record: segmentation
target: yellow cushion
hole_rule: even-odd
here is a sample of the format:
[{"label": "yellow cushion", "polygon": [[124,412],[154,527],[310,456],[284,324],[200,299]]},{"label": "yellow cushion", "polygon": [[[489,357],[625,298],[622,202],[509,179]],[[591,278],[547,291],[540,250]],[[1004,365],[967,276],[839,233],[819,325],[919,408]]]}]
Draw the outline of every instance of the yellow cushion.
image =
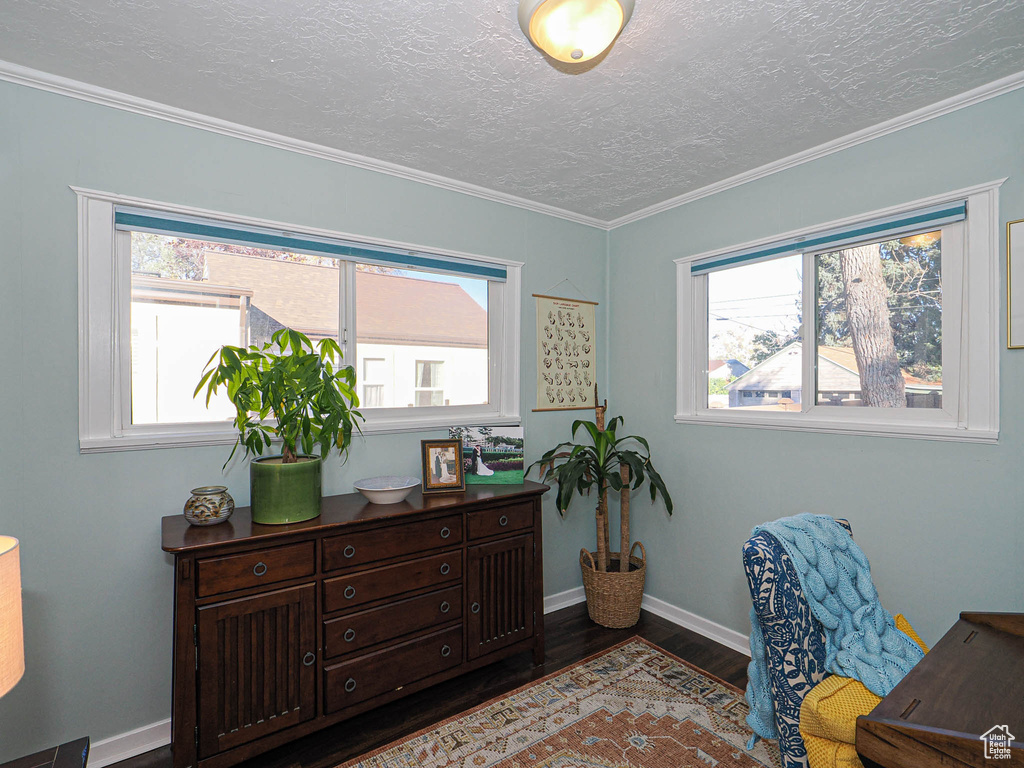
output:
[{"label": "yellow cushion", "polygon": [[810,768],[863,768],[854,745],[810,735],[803,736]]},{"label": "yellow cushion", "polygon": [[[807,694],[801,706],[799,728],[806,745],[809,736],[853,745],[855,741],[857,717],[871,712],[881,699],[864,687],[861,682],[833,674],[817,685]],[[927,647],[902,615],[894,616],[897,628],[906,633],[927,653]],[[825,762],[817,765],[832,765],[837,763]],[[811,762],[812,768],[818,767]]]}]

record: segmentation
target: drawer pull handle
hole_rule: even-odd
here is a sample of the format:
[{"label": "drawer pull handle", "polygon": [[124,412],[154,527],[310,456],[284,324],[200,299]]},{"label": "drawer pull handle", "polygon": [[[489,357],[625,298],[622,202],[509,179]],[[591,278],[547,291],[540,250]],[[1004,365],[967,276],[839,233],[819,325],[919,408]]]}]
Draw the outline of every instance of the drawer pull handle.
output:
[{"label": "drawer pull handle", "polygon": [[253,574],[258,577],[262,576],[266,574],[268,569],[266,564],[260,560],[253,568]]},{"label": "drawer pull handle", "polygon": [[344,634],[344,641],[351,643],[355,638],[356,633],[353,628],[348,628]]},{"label": "drawer pull handle", "polygon": [[450,529],[446,526],[441,529],[440,534],[441,538],[446,539],[450,537],[451,533]]},{"label": "drawer pull handle", "polygon": [[441,649],[441,655],[444,659],[451,655],[451,649],[449,645],[445,644]]},{"label": "drawer pull handle", "polygon": [[302,661],[304,666],[311,666],[315,662],[316,658],[315,654],[312,652],[307,652],[304,656]]},{"label": "drawer pull handle", "polygon": [[478,602],[474,602],[471,607],[471,612],[474,614],[478,614],[480,611],[480,605]]},{"label": "drawer pull handle", "polygon": [[440,572],[442,575],[446,575],[451,571],[449,563],[443,563],[440,568]]},{"label": "drawer pull handle", "polygon": [[354,586],[349,585],[345,588],[344,593],[344,597],[347,599],[351,599],[356,595],[356,590]]},{"label": "drawer pull handle", "polygon": [[344,557],[348,558],[352,558],[355,553],[355,549],[353,545],[347,545],[343,551]]},{"label": "drawer pull handle", "polygon": [[353,692],[356,688],[356,681],[352,678],[350,678],[345,682],[344,687],[345,691],[349,693]]},{"label": "drawer pull handle", "polygon": [[508,523],[508,518],[506,515],[502,515],[499,519],[499,525],[503,527],[507,525]]},{"label": "drawer pull handle", "polygon": [[443,601],[440,606],[440,611],[445,614],[449,612],[450,608],[448,601]]}]

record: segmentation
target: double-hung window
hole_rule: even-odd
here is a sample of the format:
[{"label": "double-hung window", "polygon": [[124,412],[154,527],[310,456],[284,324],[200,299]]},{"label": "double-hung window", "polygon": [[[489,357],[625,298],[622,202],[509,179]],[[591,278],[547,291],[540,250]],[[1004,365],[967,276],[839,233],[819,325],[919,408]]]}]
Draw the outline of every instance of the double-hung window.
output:
[{"label": "double-hung window", "polygon": [[678,291],[678,342],[677,421],[682,422],[991,442],[998,438],[997,199],[998,182],[740,246],[676,260]]},{"label": "double-hung window", "polygon": [[192,394],[208,360],[221,345],[264,345],[282,327],[301,331],[313,341],[330,336],[342,344],[344,363],[355,368],[365,431],[394,431],[464,424],[518,422],[520,263],[413,247],[266,222],[76,189],[79,199],[80,249],[80,439],[82,451],[231,442],[233,407],[223,394],[209,402]]}]

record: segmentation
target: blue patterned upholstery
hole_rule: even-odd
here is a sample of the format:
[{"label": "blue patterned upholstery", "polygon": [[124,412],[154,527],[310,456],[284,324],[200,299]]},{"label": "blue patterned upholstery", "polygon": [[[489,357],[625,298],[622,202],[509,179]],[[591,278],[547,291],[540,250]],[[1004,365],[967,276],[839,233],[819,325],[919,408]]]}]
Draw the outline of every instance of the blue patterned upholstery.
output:
[{"label": "blue patterned upholstery", "polygon": [[[780,750],[785,768],[807,768],[806,750],[798,728],[800,706],[807,693],[828,674],[825,665],[825,641],[821,626],[812,615],[791,560],[777,540],[769,534],[762,532],[751,537],[743,546],[743,560],[751,596],[766,646],[768,676],[776,714]],[[846,529],[852,532],[848,521],[838,520]]]}]

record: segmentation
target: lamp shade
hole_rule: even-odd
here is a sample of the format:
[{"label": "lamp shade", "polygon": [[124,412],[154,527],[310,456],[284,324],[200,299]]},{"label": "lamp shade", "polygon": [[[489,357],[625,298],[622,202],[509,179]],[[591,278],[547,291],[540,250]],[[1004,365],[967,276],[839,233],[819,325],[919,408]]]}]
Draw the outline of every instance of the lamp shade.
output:
[{"label": "lamp shade", "polygon": [[613,41],[628,21],[633,11],[634,0],[521,0],[518,11],[518,17],[521,28],[531,42],[554,59],[569,63],[584,62],[602,53]]},{"label": "lamp shade", "polygon": [[0,697],[6,694],[20,679],[24,672],[24,654],[19,543],[17,539],[6,536],[0,536]]}]

